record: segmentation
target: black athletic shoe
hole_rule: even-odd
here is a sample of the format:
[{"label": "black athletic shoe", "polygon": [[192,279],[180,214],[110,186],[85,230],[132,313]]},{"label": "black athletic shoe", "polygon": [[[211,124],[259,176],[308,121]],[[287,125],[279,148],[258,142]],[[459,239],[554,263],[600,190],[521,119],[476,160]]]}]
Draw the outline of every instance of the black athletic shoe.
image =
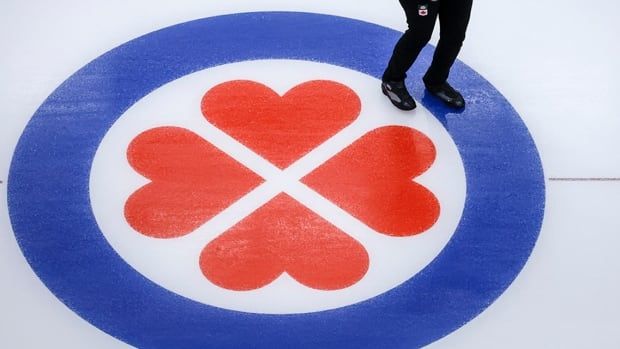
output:
[{"label": "black athletic shoe", "polygon": [[462,95],[448,84],[446,81],[442,84],[436,85],[430,85],[425,83],[426,88],[429,92],[437,97],[450,107],[457,108],[465,108],[465,101]]},{"label": "black athletic shoe", "polygon": [[416,108],[416,103],[407,90],[404,81],[384,81],[381,86],[383,94],[387,96],[393,105],[402,110],[408,111]]}]

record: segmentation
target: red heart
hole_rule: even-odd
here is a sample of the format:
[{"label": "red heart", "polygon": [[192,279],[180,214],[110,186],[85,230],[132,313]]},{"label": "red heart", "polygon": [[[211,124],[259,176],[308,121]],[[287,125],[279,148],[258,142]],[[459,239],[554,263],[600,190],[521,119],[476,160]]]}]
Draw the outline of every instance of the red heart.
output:
[{"label": "red heart", "polygon": [[138,172],[153,181],[131,195],[125,206],[125,216],[129,224],[140,233],[155,238],[173,238],[188,234],[263,182],[261,178],[197,135],[185,129],[174,127],[161,127],[144,132],[134,139],[128,149],[127,154],[130,165]]},{"label": "red heart", "polygon": [[434,162],[436,155],[435,147],[430,139],[420,132],[407,127],[389,126],[371,131],[304,178],[303,182],[380,233],[393,236],[409,236],[421,233],[433,226],[439,217],[440,207],[437,199],[432,192],[412,180],[426,171]]},{"label": "red heart", "polygon": [[203,273],[212,283],[227,289],[240,291],[257,289],[269,284],[285,272],[302,284],[315,289],[326,290],[343,289],[356,283],[366,274],[369,264],[368,254],[362,245],[285,194],[281,194],[206,246],[201,255],[200,264]]},{"label": "red heart", "polygon": [[263,84],[251,81],[240,80],[223,83],[213,88],[206,93],[202,101],[202,112],[207,120],[280,168],[285,168],[337,133],[356,119],[361,110],[361,102],[356,93],[344,85],[331,81],[320,80],[307,82],[294,87],[282,96]]}]

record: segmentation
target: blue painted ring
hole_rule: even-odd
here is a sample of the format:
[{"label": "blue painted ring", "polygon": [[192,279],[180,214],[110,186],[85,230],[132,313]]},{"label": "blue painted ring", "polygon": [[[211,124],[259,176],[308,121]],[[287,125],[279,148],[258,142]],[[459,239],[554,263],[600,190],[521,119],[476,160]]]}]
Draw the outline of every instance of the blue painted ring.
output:
[{"label": "blue painted ring", "polygon": [[[29,122],[16,148],[10,171],[8,200],[12,225],[21,249],[37,275],[56,296],[81,317],[116,338],[139,348],[411,348],[426,345],[458,329],[490,305],[511,283],[527,261],[539,234],[544,208],[545,192],[542,168],[535,144],[518,114],[495,88],[460,61],[453,68],[452,83],[460,88],[470,103],[463,113],[455,114],[425,95],[418,84],[410,86],[414,95],[442,122],[455,141],[464,162],[467,180],[467,197],[461,222],[446,248],[424,270],[395,289],[364,302],[329,311],[289,315],[269,315],[237,312],[205,305],[174,294],[142,276],[121,259],[104,238],[94,218],[89,200],[89,175],[96,150],[107,131],[125,111],[144,96],[167,83],[191,73],[227,63],[261,59],[295,59],[323,62],[348,68],[379,78],[399,32],[370,23],[326,15],[289,12],[266,12],[220,16],[181,24],[140,37],[104,54],[71,76],[46,100]],[[431,51],[425,49],[415,67],[425,66],[431,58]],[[409,76],[421,76],[416,67]]]}]

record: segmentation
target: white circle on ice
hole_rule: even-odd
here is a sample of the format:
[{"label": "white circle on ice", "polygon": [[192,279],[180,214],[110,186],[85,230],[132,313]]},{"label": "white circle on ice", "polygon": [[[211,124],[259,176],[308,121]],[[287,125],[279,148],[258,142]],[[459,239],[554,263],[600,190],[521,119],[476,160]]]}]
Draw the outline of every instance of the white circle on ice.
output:
[{"label": "white circle on ice", "polygon": [[[202,303],[227,309],[254,313],[285,314],[314,312],[342,307],[375,297],[399,285],[414,276],[435,258],[451,238],[460,220],[465,201],[466,187],[464,167],[456,146],[448,133],[438,120],[421,105],[415,112],[402,112],[394,108],[379,90],[379,81],[372,77],[349,69],[321,63],[293,60],[257,60],[223,65],[185,76],[161,87],[137,102],[118,119],[101,142],[93,163],[90,180],[91,204],[98,224],[107,240],[123,259],[144,276],[168,290]],[[364,245],[370,257],[369,270],[362,280],[350,287],[334,291],[324,291],[308,288],[285,274],[269,285],[260,289],[242,292],[227,290],[213,284],[201,273],[198,256],[206,245],[283,191]],[[266,182],[190,234],[176,239],[154,239],[138,233],[127,222],[124,215],[124,206],[130,195],[149,181],[130,168],[126,153],[130,142],[143,131],[162,126],[172,126],[185,128],[197,134],[264,178]],[[431,168],[415,180],[433,192],[441,206],[440,217],[434,226],[424,233],[410,237],[392,237],[380,234],[297,181],[371,130],[388,125],[400,125],[417,129],[429,137],[436,146],[437,157]],[[283,173],[247,148],[212,125],[202,116],[200,106],[203,95],[214,86],[232,80],[252,80],[263,84],[282,94],[298,84],[312,80],[330,80],[346,85],[356,92],[362,101],[361,115],[353,123],[292,165]]]}]

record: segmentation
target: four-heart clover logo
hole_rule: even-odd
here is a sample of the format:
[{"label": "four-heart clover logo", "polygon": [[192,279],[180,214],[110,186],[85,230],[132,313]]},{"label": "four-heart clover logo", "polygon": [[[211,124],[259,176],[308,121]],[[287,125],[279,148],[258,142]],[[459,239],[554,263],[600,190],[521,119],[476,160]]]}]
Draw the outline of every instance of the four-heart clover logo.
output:
[{"label": "four-heart clover logo", "polygon": [[[207,244],[197,258],[202,273],[209,281],[225,289],[242,291],[260,289],[286,273],[305,286],[320,290],[338,290],[354,285],[363,278],[369,267],[370,257],[362,244],[287,194],[282,192]],[[125,218],[136,231],[151,238],[171,239],[188,235],[239,199],[267,181],[203,138],[187,129],[178,127],[158,127],[143,132],[132,141],[126,153],[132,168],[151,182],[131,194],[125,205]],[[430,168],[436,157],[435,146],[429,138],[417,130],[402,126],[384,126],[369,132],[305,175],[296,184],[308,187],[361,221],[378,233],[398,238],[423,233],[436,223],[440,211],[439,202],[433,193],[413,180]],[[361,100],[351,88],[333,81],[315,80],[299,84],[281,96],[267,86],[253,81],[236,80],[216,85],[204,95],[200,109],[206,120],[276,167],[285,175],[287,168],[355,121],[361,110]]]}]

